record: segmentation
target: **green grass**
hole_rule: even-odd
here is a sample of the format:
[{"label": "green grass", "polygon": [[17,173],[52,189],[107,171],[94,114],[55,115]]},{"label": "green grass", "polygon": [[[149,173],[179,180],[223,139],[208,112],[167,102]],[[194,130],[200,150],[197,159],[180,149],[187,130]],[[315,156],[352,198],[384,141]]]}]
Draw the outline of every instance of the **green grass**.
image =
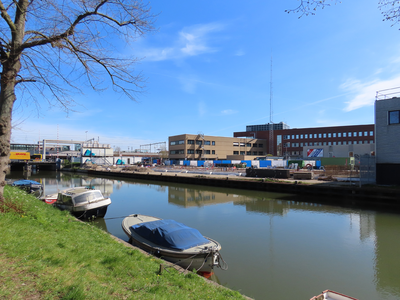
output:
[{"label": "green grass", "polygon": [[0,226],[1,230],[0,245],[0,299],[243,299],[240,293],[212,285],[207,280],[192,273],[185,275],[172,268],[167,268],[159,275],[160,264],[164,261],[146,255],[135,249],[129,248],[113,239],[109,234],[93,226],[89,223],[80,222],[67,213],[54,208],[16,188],[6,186],[4,192],[5,199],[0,201]]}]

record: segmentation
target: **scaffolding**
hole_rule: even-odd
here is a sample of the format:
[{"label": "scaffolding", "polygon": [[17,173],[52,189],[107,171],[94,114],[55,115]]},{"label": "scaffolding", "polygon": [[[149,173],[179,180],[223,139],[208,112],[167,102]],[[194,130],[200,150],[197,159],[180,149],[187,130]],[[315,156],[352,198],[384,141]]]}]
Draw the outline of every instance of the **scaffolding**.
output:
[{"label": "scaffolding", "polygon": [[159,153],[165,151],[166,151],[166,142],[157,142],[159,143],[154,143],[142,145],[140,145],[140,152],[143,153]]}]

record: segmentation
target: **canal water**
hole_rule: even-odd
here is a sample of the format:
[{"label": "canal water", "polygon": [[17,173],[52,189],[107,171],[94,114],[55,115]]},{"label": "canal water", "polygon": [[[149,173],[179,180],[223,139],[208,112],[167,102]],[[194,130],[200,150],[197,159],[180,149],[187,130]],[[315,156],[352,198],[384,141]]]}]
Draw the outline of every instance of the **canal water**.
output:
[{"label": "canal water", "polygon": [[[226,271],[215,269],[215,280],[222,285],[255,299],[308,299],[326,289],[334,290],[359,299],[400,299],[400,213],[347,208],[318,204],[318,199],[299,199],[296,195],[231,189],[139,180],[94,177],[67,173],[52,173],[40,172],[32,175],[30,179],[41,181],[47,194],[72,186],[93,186],[111,197],[112,202],[104,219],[98,219],[94,224],[124,240],[129,241],[121,228],[122,219],[129,214],[137,213],[176,220],[197,229],[204,235],[219,241],[222,246],[221,255],[230,267]],[[21,173],[11,173],[7,178],[23,178]]]}]

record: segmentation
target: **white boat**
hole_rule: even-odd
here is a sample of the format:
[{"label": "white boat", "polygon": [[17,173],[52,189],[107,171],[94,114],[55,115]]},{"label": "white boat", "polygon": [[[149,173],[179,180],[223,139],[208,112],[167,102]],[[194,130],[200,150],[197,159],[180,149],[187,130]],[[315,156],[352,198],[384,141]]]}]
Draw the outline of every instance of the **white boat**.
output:
[{"label": "white boat", "polygon": [[106,198],[102,195],[101,191],[84,187],[75,187],[58,192],[57,200],[52,204],[62,210],[67,210],[71,212],[74,216],[80,219],[88,219],[100,217],[104,217],[107,211],[108,206],[112,203],[110,198]]},{"label": "white boat", "polygon": [[313,297],[309,300],[359,300],[357,299],[343,294],[330,290],[325,290],[319,295]]},{"label": "white boat", "polygon": [[214,266],[226,269],[226,265],[219,253],[221,246],[218,242],[207,237],[202,236],[198,230],[172,220],[165,220],[150,216],[136,214],[132,214],[122,220],[122,228],[129,238],[131,243],[148,252],[156,256],[180,266],[188,270],[195,270],[200,273],[202,273],[206,276],[213,272]]}]

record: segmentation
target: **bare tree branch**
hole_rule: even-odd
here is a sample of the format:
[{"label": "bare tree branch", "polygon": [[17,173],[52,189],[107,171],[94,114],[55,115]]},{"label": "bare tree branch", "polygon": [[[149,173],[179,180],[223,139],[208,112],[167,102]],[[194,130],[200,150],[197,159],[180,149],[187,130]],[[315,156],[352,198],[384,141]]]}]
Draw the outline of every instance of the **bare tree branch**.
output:
[{"label": "bare tree branch", "polygon": [[328,6],[331,6],[331,3],[326,3],[329,1],[329,2],[333,2],[333,4],[341,3],[342,2],[338,0],[300,0],[300,4],[297,8],[285,10],[285,12],[290,13],[296,13],[301,15],[297,18],[299,18],[310,15],[315,15],[317,9],[323,9]]}]

